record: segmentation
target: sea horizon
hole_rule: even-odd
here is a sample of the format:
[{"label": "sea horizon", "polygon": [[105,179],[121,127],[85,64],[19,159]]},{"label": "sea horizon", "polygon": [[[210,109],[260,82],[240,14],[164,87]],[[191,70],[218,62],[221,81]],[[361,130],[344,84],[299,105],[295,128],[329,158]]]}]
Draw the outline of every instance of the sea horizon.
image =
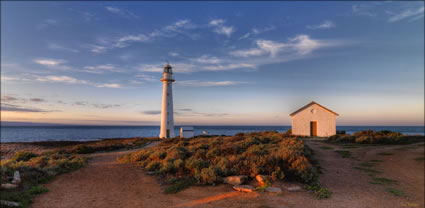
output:
[{"label": "sea horizon", "polygon": [[[14,142],[26,142],[49,141],[94,141],[103,139],[114,138],[149,137],[159,137],[160,125],[141,125],[137,126],[133,125],[72,125],[22,126],[5,126],[1,125],[1,143]],[[193,126],[195,130],[195,135],[220,135],[231,136],[240,133],[244,133],[264,131],[272,131],[285,132],[292,127],[289,125],[175,125],[175,132],[178,137],[181,126]],[[336,127],[337,131],[344,131],[348,134],[363,130],[371,130],[375,131],[388,130],[396,132],[400,132],[407,135],[425,135],[425,126],[368,126],[340,125]]]}]

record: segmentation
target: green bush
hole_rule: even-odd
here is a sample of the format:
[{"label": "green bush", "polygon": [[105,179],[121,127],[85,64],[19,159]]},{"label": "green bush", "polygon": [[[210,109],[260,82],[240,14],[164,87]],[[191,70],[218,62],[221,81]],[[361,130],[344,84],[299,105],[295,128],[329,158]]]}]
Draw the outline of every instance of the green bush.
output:
[{"label": "green bush", "polygon": [[[183,178],[192,178],[195,184],[208,184],[212,185],[221,183],[223,178],[232,175],[246,175],[253,178],[258,174],[267,175],[271,176],[273,180],[283,180],[281,179],[295,180],[306,183],[315,183],[318,178],[318,171],[311,164],[307,157],[312,151],[307,149],[302,140],[274,131],[269,131],[265,132],[255,132],[246,134],[240,133],[234,136],[199,137],[191,139],[178,138],[163,141],[160,145],[147,149],[132,153],[123,160],[137,162],[144,168],[149,171],[153,171],[166,180],[172,178],[178,182]],[[306,150],[310,152],[306,154]]]},{"label": "green bush", "polygon": [[424,136],[415,136],[403,135],[402,133],[389,131],[387,130],[379,131],[375,132],[371,130],[362,130],[364,131],[355,132],[352,136],[347,134],[337,134],[332,136],[328,138],[327,142],[340,143],[347,143],[370,144],[409,144],[419,142],[424,142]]},{"label": "green bush", "polygon": [[30,160],[30,159],[38,156],[37,154],[30,152],[26,152],[22,151],[20,152],[16,152],[14,156],[10,159],[17,161],[26,161]]},{"label": "green bush", "polygon": [[95,151],[95,149],[94,148],[83,144],[78,144],[80,145],[76,145],[71,149],[72,153],[79,154],[85,154],[94,153]]},{"label": "green bush", "polygon": [[21,207],[27,207],[31,201],[31,198],[35,195],[49,191],[46,188],[39,185],[46,183],[57,175],[63,173],[65,173],[83,166],[87,163],[86,159],[82,157],[68,154],[63,151],[52,151],[50,152],[46,152],[39,155],[31,153],[17,153],[15,156],[8,160],[2,161],[1,166],[1,177],[2,179],[12,175],[15,171],[19,171],[21,176],[21,185],[18,189],[10,190],[0,190],[0,197],[1,200],[15,201],[21,203]]}]

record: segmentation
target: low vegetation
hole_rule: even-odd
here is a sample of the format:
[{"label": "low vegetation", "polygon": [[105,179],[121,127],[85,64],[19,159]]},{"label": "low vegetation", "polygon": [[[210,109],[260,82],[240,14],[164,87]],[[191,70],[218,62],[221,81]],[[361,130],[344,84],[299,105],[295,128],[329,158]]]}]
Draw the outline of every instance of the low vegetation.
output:
[{"label": "low vegetation", "polygon": [[395,196],[400,197],[405,197],[408,195],[403,191],[398,189],[392,188],[388,188],[387,191]]},{"label": "low vegetation", "polygon": [[376,132],[371,130],[366,130],[362,131],[356,132],[352,135],[346,134],[337,134],[328,138],[327,142],[336,143],[347,143],[368,144],[409,144],[416,143],[424,141],[424,136],[412,135],[403,135],[402,133],[385,130]]},{"label": "low vegetation", "polygon": [[350,151],[342,150],[338,150],[334,151],[337,152],[341,157],[346,158],[352,158],[352,155]]},{"label": "low vegetation", "polygon": [[1,160],[1,184],[10,183],[10,178],[14,175],[15,171],[19,171],[22,180],[17,188],[6,190],[1,190],[0,199],[3,200],[19,202],[22,207],[27,207],[31,201],[31,198],[35,195],[49,191],[46,188],[40,185],[45,183],[57,175],[77,169],[85,165],[87,161],[85,158],[67,153],[63,151],[52,151],[50,152],[45,152],[41,154],[36,154],[29,152],[17,152],[10,160]]},{"label": "low vegetation", "polygon": [[121,139],[105,139],[98,141],[94,141],[86,142],[72,146],[69,151],[76,154],[88,154],[96,152],[100,152],[113,151],[125,149],[130,149],[139,148],[144,146],[148,143],[159,139],[155,138],[141,138],[135,137],[137,138]]},{"label": "low vegetation", "polygon": [[97,141],[83,142],[70,142],[66,141],[50,142],[41,142],[27,143],[32,145],[46,147],[53,150],[36,154],[36,153],[24,151],[16,152],[7,159],[1,161],[1,183],[11,183],[10,179],[13,175],[15,171],[19,171],[22,181],[17,188],[6,190],[1,190],[1,200],[20,202],[22,207],[27,207],[31,201],[31,198],[35,195],[49,191],[40,184],[46,183],[59,174],[66,173],[79,168],[83,166],[87,163],[87,159],[77,154],[85,154],[97,152],[111,151],[123,149],[130,149],[142,147],[151,142],[158,139],[150,138],[129,138],[127,139],[105,139]]},{"label": "low vegetation", "polygon": [[370,183],[372,184],[383,185],[393,184],[397,182],[397,181],[391,179],[380,177],[374,177]]},{"label": "low vegetation", "polygon": [[268,131],[268,132],[251,133],[247,134],[240,133],[233,136],[226,136],[211,137],[207,139],[200,137],[192,139],[177,138],[163,141],[160,145],[122,156],[118,160],[124,162],[136,162],[147,171],[166,179],[171,185],[164,191],[167,193],[174,193],[193,184],[200,185],[213,185],[222,183],[224,177],[235,175],[246,175],[253,179],[257,174],[268,175],[274,180],[294,180],[319,187],[318,178],[318,170],[309,159],[313,154],[311,150],[305,146],[303,141],[282,133]]}]

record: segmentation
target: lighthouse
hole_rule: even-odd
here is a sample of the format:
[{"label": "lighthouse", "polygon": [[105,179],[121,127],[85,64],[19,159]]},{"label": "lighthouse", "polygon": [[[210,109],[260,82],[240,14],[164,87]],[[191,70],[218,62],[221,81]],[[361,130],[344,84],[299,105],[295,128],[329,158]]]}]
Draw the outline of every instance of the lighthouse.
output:
[{"label": "lighthouse", "polygon": [[174,138],[175,136],[174,128],[173,107],[173,106],[172,84],[175,80],[173,78],[172,68],[168,63],[164,66],[163,77],[160,81],[163,82],[163,93],[162,102],[161,121],[161,125],[159,138]]}]

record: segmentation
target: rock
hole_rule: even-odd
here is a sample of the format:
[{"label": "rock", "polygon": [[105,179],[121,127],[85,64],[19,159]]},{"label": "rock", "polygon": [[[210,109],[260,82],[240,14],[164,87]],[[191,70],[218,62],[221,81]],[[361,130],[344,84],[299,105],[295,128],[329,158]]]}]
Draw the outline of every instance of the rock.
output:
[{"label": "rock", "polygon": [[153,171],[149,171],[148,170],[147,175],[154,175],[156,173]]},{"label": "rock", "polygon": [[248,177],[244,175],[239,175],[241,176],[231,176],[224,178],[224,182],[229,184],[236,185],[240,185],[246,182],[248,178]]},{"label": "rock", "polygon": [[8,207],[19,207],[21,206],[20,203],[11,201],[1,200],[0,199],[0,204],[2,205],[1,207],[5,206]]},{"label": "rock", "polygon": [[232,187],[234,188],[233,189],[237,191],[244,192],[252,192],[254,191],[254,187],[250,185],[236,185]]},{"label": "rock", "polygon": [[271,182],[270,177],[263,175],[257,175],[256,178],[257,181],[259,182],[260,186],[266,186],[264,185],[269,184],[270,186]]},{"label": "rock", "polygon": [[265,189],[266,192],[275,193],[281,193],[282,192],[281,188],[275,187],[269,187]]},{"label": "rock", "polygon": [[4,189],[10,189],[17,188],[17,185],[15,184],[8,183],[4,184],[1,184],[1,188]]},{"label": "rock", "polygon": [[292,187],[287,187],[286,189],[291,192],[295,192],[300,191],[303,189],[299,186],[290,186]]},{"label": "rock", "polygon": [[17,184],[19,184],[21,181],[21,179],[19,171],[15,171],[13,178],[12,183]]}]

